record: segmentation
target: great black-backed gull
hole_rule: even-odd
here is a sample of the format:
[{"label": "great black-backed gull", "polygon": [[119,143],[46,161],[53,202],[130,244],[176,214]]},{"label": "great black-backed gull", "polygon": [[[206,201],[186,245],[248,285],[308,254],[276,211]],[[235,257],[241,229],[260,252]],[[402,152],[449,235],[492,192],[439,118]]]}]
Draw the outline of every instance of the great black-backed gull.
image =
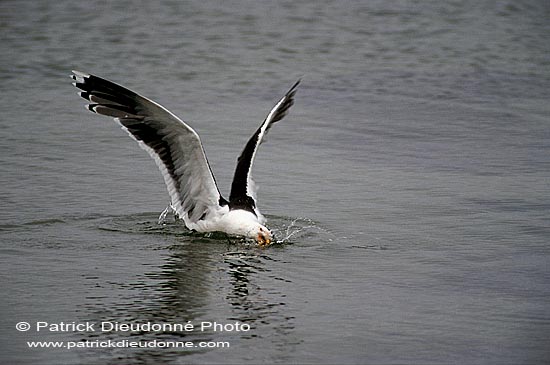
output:
[{"label": "great black-backed gull", "polygon": [[259,146],[272,125],[284,118],[294,102],[294,96],[300,81],[299,79],[282,98],[276,103],[263,122],[248,141],[238,159],[228,201],[221,195],[207,159],[199,136],[190,126],[159,104],[128,89],[105,79],[78,71],[73,71],[74,86],[82,90],[78,95],[91,102],[87,107],[90,111],[112,117],[152,156],[161,171],[171,199],[171,207],[189,229],[201,232],[224,232],[230,235],[241,236],[254,239],[259,245],[269,245],[273,239],[271,231],[264,226],[266,220],[257,208],[255,190],[251,175],[251,168]]}]

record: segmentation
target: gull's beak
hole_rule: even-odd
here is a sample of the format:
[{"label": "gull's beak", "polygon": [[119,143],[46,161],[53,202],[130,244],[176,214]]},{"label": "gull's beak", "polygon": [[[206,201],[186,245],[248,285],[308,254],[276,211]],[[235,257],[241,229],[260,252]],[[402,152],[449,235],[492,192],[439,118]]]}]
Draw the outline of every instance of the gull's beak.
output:
[{"label": "gull's beak", "polygon": [[267,236],[260,233],[257,237],[257,241],[258,245],[262,246],[266,246],[270,245],[272,241],[270,236]]}]

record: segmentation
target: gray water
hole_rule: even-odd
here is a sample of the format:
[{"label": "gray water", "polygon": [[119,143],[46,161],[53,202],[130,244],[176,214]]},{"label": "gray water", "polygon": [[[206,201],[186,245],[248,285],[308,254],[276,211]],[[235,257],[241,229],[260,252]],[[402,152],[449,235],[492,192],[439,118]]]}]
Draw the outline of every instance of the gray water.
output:
[{"label": "gray water", "polygon": [[[550,318],[550,4],[546,1],[336,1],[215,2],[211,1],[56,1],[0,1],[0,169],[0,239],[1,305],[0,362],[13,364],[380,363],[542,364],[550,360]],[[274,127],[257,157],[253,175],[259,187],[259,205],[280,242],[265,250],[237,239],[191,233],[179,222],[156,223],[169,200],[155,163],[112,120],[86,112],[68,77],[71,68],[103,76],[154,99],[190,123],[201,136],[222,193],[227,195],[237,154],[278,98],[300,77],[304,78],[289,117]],[[16,330],[16,322],[39,322],[199,323],[248,324],[250,331],[129,332]],[[226,341],[230,348],[134,348],[30,349],[26,341],[122,341]]]}]

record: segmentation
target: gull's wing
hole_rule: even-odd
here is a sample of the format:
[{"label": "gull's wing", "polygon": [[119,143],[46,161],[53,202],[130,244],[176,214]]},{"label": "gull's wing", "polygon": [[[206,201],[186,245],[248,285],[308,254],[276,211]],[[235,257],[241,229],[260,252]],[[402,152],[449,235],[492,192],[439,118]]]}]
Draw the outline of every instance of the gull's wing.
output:
[{"label": "gull's wing", "polygon": [[265,136],[273,124],[283,119],[294,102],[294,96],[300,81],[299,79],[282,98],[277,103],[269,113],[264,121],[248,141],[239,157],[233,179],[230,196],[230,200],[229,204],[231,209],[245,209],[257,214],[254,183],[251,177],[251,170],[256,153]]},{"label": "gull's wing", "polygon": [[79,95],[91,102],[87,107],[90,111],[112,117],[153,157],[163,176],[171,199],[171,203],[177,214],[189,225],[197,222],[227,203],[220,193],[211,170],[198,134],[180,119],[160,105],[121,86],[96,76],[73,71],[74,86],[82,90]]}]

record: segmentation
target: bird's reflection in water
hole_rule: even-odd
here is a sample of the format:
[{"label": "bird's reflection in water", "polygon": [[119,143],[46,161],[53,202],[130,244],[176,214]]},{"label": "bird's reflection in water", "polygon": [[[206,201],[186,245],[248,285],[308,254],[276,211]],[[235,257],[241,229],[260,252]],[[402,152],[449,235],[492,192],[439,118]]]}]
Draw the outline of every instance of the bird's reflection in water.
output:
[{"label": "bird's reflection in water", "polygon": [[265,266],[265,260],[271,260],[268,255],[258,254],[252,251],[240,251],[236,252],[229,252],[224,255],[224,261],[227,265],[227,272],[229,275],[229,281],[231,285],[231,289],[226,297],[229,303],[233,308],[236,315],[243,320],[251,323],[264,321],[270,314],[274,314],[278,311],[274,308],[284,306],[283,297],[278,298],[280,301],[274,302],[269,298],[273,296],[273,291],[265,291],[254,279],[257,277],[273,277],[271,270]]},{"label": "bird's reflection in water", "polygon": [[[96,300],[80,309],[90,322],[98,323],[106,321],[128,324],[178,324],[197,323],[206,315],[208,305],[211,280],[211,273],[215,268],[216,254],[207,248],[213,246],[208,240],[189,238],[184,244],[179,243],[164,247],[162,251],[168,253],[168,257],[162,260],[162,264],[149,272],[143,272],[144,266],[150,270],[151,266],[135,265],[134,272],[130,277],[133,281],[113,281],[104,284],[109,296],[97,296],[102,300]],[[168,363],[179,357],[206,350],[195,348],[179,348],[151,347],[125,348],[92,348],[83,357],[101,358],[103,363]],[[196,343],[203,341],[212,341],[213,337],[209,333],[198,331],[167,330],[157,331],[121,331],[85,333],[84,341],[138,341],[142,343],[155,341],[160,342],[177,341],[181,342],[192,341]]]},{"label": "bird's reflection in water", "polygon": [[[276,352],[287,352],[292,345],[298,342],[292,334],[294,329],[293,318],[285,313],[285,295],[280,281],[286,281],[270,270],[270,263],[275,262],[267,250],[251,245],[232,242],[223,243],[218,239],[199,237],[186,237],[184,242],[179,242],[164,249],[169,255],[156,269],[144,274],[137,274],[138,279],[131,283],[119,283],[110,288],[120,295],[110,296],[111,304],[103,301],[86,308],[87,316],[95,317],[97,321],[111,321],[123,323],[194,323],[195,331],[134,332],[124,333],[117,332],[88,334],[88,340],[114,340],[127,339],[135,341],[216,341],[231,340],[231,351],[242,351],[260,346],[256,341],[269,337],[269,346]],[[122,361],[147,363],[153,361],[169,362],[180,356],[202,353],[210,350],[198,349],[140,348],[136,349],[105,349],[105,363]],[[250,326],[250,331],[225,333],[197,330],[201,321],[213,321],[223,324],[239,322]]]},{"label": "bird's reflection in water", "polygon": [[270,352],[270,356],[283,363],[288,359],[288,354],[292,353],[294,346],[302,342],[295,333],[294,317],[289,315],[284,290],[285,285],[291,285],[290,281],[282,277],[272,266],[276,263],[276,259],[272,258],[269,251],[255,248],[242,250],[224,253],[224,262],[227,266],[227,272],[229,276],[230,289],[226,295],[226,299],[231,308],[231,319],[250,324],[253,330],[243,335],[243,340],[249,340],[241,345],[253,350],[254,346],[260,348],[265,352]]}]

